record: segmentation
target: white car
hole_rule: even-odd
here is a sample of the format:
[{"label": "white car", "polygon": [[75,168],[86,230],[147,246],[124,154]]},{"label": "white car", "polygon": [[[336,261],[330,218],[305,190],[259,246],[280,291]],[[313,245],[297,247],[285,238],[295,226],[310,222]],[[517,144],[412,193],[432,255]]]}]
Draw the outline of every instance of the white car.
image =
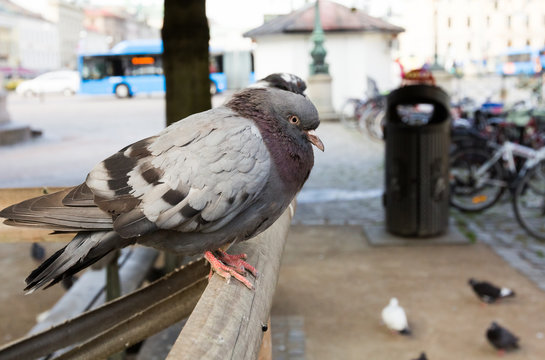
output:
[{"label": "white car", "polygon": [[48,72],[38,76],[32,80],[24,81],[17,86],[16,93],[27,96],[44,94],[47,93],[61,93],[67,96],[75,94],[79,91],[80,83],[80,77],[78,71],[63,70],[57,71]]}]

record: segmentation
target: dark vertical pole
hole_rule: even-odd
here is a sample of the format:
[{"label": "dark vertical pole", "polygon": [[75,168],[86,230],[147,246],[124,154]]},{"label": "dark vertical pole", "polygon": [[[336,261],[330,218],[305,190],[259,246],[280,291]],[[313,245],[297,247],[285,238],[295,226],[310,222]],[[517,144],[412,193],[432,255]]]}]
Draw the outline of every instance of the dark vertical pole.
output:
[{"label": "dark vertical pole", "polygon": [[166,123],[169,125],[189,115],[206,110],[211,108],[210,84],[209,75],[209,30],[205,7],[206,2],[202,0],[164,0],[164,22],[162,30],[163,48],[163,66],[166,84]]}]

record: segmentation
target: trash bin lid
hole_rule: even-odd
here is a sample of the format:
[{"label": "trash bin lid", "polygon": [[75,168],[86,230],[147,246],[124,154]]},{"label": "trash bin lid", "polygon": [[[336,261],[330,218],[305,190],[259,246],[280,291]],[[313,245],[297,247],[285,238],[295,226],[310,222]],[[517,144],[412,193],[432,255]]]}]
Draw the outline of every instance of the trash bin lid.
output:
[{"label": "trash bin lid", "polygon": [[[434,123],[447,121],[450,117],[450,100],[448,94],[443,90],[436,86],[421,84],[416,85],[410,85],[401,87],[391,92],[387,98],[387,113],[386,117],[388,122],[404,122],[410,125],[425,125],[429,123]],[[410,114],[406,114],[412,105],[414,112]],[[410,117],[410,121],[406,120]]]}]

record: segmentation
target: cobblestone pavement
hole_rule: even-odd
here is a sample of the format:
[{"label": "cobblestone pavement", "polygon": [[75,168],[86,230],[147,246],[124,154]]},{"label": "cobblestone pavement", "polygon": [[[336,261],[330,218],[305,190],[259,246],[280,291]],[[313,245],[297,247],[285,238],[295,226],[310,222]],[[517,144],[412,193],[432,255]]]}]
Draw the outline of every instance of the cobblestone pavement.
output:
[{"label": "cobblestone pavement", "polygon": [[317,131],[325,146],[325,152],[315,151],[315,165],[307,182],[298,197],[298,207],[293,223],[310,225],[331,224],[335,225],[352,224],[379,223],[383,222],[383,214],[381,202],[384,172],[384,147],[382,143],[371,140],[355,129],[349,129],[338,123],[322,123]]},{"label": "cobblestone pavement", "polygon": [[[298,207],[293,222],[297,224],[314,225],[328,224],[343,225],[384,225],[384,212],[381,199],[384,186],[384,145],[374,141],[354,129],[349,129],[339,123],[323,123],[317,131],[325,145],[325,153],[316,153],[315,166],[308,181],[298,197]],[[525,230],[517,223],[512,207],[510,198],[507,193],[494,207],[480,214],[467,214],[451,209],[452,224],[458,227],[463,234],[471,240],[486,243],[512,266],[524,274],[538,285],[541,289],[545,290],[545,245],[526,234]]]}]

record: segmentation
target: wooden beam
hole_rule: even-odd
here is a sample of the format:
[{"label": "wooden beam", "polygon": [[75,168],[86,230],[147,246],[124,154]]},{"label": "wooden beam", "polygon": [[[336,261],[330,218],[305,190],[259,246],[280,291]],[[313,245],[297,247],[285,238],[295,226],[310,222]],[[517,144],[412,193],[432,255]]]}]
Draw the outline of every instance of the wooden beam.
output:
[{"label": "wooden beam", "polygon": [[[17,340],[0,348],[0,359],[5,360],[31,359],[47,355],[55,350],[94,338],[102,341],[92,343],[103,352],[103,342],[113,340],[118,342],[114,344],[109,343],[111,351],[103,356],[98,356],[93,358],[103,358],[133,344],[129,341],[141,336],[146,337],[152,335],[149,331],[168,327],[177,321],[176,316],[180,318],[188,316],[205,286],[209,268],[205,265],[204,260],[199,260],[169,274],[144,288],[115,300],[100,307],[44,331],[22,339]],[[110,331],[130,330],[131,325],[138,331],[131,338],[120,335],[114,337]],[[156,317],[148,315],[164,312],[169,312],[174,306],[180,312],[176,315],[171,314],[165,318],[162,314]],[[81,352],[81,346],[61,356]],[[192,295],[182,294],[185,290],[189,291]],[[166,303],[162,302],[166,298],[171,299]]]},{"label": "wooden beam", "polygon": [[[37,334],[62,323],[81,314],[86,311],[91,310],[100,306],[106,302],[106,298],[104,290],[105,269],[98,270],[88,269],[83,274],[60,300],[49,310],[46,318],[34,326],[29,333],[29,335]],[[129,294],[139,288],[144,281],[148,271],[153,265],[159,253],[155,249],[143,247],[124,248],[119,259],[122,290],[123,295]]]},{"label": "wooden beam", "polygon": [[102,359],[112,354],[120,351],[129,347],[189,316],[202,293],[207,285],[207,279],[204,278],[162,299],[157,299],[157,302],[143,311],[136,313],[130,318],[122,322],[117,323],[114,327],[83,344],[60,356],[51,360],[87,360]]},{"label": "wooden beam", "polygon": [[267,325],[273,297],[277,282],[281,258],[290,224],[293,212],[291,206],[271,227],[253,239],[233,246],[228,250],[231,254],[246,253],[250,264],[255,265],[259,272],[258,278],[254,280],[255,290],[250,290],[236,280],[232,280],[228,283],[218,275],[214,275],[169,354],[166,360],[197,359],[256,359],[260,350],[263,334],[263,327]]}]

